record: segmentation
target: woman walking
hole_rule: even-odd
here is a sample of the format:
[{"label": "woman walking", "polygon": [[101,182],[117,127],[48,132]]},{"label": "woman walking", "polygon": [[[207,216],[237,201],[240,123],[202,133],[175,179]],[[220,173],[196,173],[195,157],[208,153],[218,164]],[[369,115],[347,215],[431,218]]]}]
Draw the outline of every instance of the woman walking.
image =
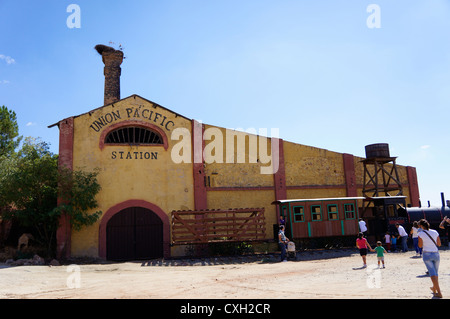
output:
[{"label": "woman walking", "polygon": [[410,234],[412,237],[414,247],[416,252],[416,256],[422,256],[422,247],[421,249],[418,245],[419,238],[418,233],[420,231],[419,229],[418,222],[414,220],[413,224]]},{"label": "woman walking", "polygon": [[367,267],[366,258],[368,249],[372,252],[374,251],[371,247],[365,237],[364,239],[364,234],[361,232],[360,232],[356,241],[356,245],[359,250],[361,256],[363,261],[363,265],[362,268],[366,268]]},{"label": "woman walking", "polygon": [[433,286],[429,288],[431,289],[435,297],[442,298],[441,290],[440,289],[438,279],[438,273],[440,258],[438,247],[442,245],[439,236],[439,234],[436,230],[430,229],[430,226],[427,220],[421,219],[419,222],[419,227],[423,230],[418,233],[419,239],[419,247],[423,249],[423,260],[426,266],[430,276]]},{"label": "woman walking", "polygon": [[287,262],[286,255],[286,249],[288,242],[289,244],[289,239],[285,236],[284,229],[285,231],[285,227],[284,225],[280,225],[279,228],[279,235],[278,233],[279,244],[281,251],[281,262]]}]

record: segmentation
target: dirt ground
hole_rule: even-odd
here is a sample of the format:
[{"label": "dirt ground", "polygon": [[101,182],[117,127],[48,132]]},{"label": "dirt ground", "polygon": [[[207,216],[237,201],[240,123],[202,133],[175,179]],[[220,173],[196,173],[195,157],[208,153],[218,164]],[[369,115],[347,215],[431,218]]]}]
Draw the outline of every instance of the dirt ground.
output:
[{"label": "dirt ground", "polygon": [[[189,299],[270,299],[287,298],[291,299],[332,298],[354,299],[403,298],[433,299],[430,289],[431,281],[426,274],[426,269],[421,258],[416,258],[414,252],[400,253],[390,253],[386,255],[386,269],[378,269],[376,256],[373,252],[368,255],[368,267],[363,270],[361,258],[356,250],[344,254],[337,252],[301,253],[297,261],[280,262],[276,259],[255,258],[251,261],[221,262],[207,263],[203,266],[184,263],[162,265],[139,262],[53,266],[29,266],[9,267],[0,263],[0,299],[26,299],[30,298],[61,299]],[[450,250],[441,251],[439,278],[444,298],[450,298]]]}]

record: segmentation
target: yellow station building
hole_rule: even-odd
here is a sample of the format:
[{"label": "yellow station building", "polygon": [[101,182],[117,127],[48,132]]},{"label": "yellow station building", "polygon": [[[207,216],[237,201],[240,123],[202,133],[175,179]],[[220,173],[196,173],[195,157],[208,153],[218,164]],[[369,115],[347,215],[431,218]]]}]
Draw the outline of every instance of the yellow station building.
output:
[{"label": "yellow station building", "polygon": [[[327,198],[353,196],[362,196],[364,172],[362,162],[363,158],[285,141],[277,136],[265,137],[258,131],[242,132],[201,123],[136,95],[120,99],[120,66],[123,57],[122,52],[103,46],[96,50],[102,55],[105,66],[105,102],[103,106],[83,114],[63,119],[57,123],[60,133],[60,165],[72,169],[99,170],[98,180],[102,188],[97,198],[102,215],[97,223],[78,231],[72,230],[69,221],[63,218],[57,236],[58,253],[63,256],[87,256],[121,260],[185,255],[185,247],[173,240],[173,212],[205,211],[250,208],[262,210],[264,216],[263,239],[273,239],[273,225],[278,223],[279,213],[273,202],[277,200],[300,198]],[[396,166],[407,204],[418,206],[419,196],[415,167]]]}]

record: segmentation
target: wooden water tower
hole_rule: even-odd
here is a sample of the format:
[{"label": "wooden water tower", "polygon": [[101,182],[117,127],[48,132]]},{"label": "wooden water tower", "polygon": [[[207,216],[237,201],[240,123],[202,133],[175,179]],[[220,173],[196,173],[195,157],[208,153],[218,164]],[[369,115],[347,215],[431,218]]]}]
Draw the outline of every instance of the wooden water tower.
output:
[{"label": "wooden water tower", "polygon": [[363,196],[367,198],[364,202],[363,216],[368,206],[375,206],[374,198],[397,196],[403,195],[403,191],[396,165],[396,157],[390,157],[389,145],[384,143],[379,143],[365,146],[366,155],[366,159],[362,160],[364,167]]}]

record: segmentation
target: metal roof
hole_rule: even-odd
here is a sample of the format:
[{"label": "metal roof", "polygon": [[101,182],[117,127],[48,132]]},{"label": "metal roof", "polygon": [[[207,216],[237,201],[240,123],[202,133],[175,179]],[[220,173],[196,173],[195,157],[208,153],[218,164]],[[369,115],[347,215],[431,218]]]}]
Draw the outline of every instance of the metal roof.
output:
[{"label": "metal roof", "polygon": [[403,199],[408,197],[406,196],[383,196],[379,197],[368,197],[366,198],[372,200],[385,199]]}]

